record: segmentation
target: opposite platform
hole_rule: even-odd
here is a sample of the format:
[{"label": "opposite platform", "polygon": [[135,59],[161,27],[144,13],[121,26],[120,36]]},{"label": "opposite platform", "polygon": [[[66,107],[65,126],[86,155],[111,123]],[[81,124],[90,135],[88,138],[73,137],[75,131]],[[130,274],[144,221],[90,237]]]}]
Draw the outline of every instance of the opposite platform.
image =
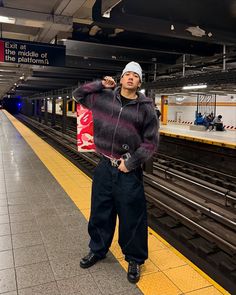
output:
[{"label": "opposite platform", "polygon": [[220,146],[229,148],[234,149],[236,149],[236,131],[234,130],[220,131],[210,131],[212,132],[202,131],[190,130],[190,126],[189,125],[185,125],[170,123],[167,124],[169,125],[162,125],[160,128],[160,133],[166,136],[169,136],[187,140],[191,141],[200,142],[212,145]]},{"label": "opposite platform", "polygon": [[108,257],[90,269],[80,269],[79,264],[80,258],[86,254],[88,250],[87,246],[89,238],[87,232],[87,221],[90,209],[90,202],[91,180],[82,172],[64,157],[8,113],[0,111],[0,136],[1,140],[0,151],[0,275],[0,294],[10,295],[43,294],[47,295],[94,294],[134,295],[143,293],[149,295],[173,295],[177,294],[208,295],[229,294],[218,285],[154,232],[149,228],[149,259],[143,267],[140,282],[135,286],[129,283],[126,278],[126,273],[122,267],[128,268],[119,247],[117,239],[117,230]]}]

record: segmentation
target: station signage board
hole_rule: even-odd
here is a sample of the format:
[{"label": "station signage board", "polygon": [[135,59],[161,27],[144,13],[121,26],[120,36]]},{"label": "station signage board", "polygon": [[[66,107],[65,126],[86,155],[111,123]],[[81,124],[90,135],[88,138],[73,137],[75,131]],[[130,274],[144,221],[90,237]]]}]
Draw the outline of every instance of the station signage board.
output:
[{"label": "station signage board", "polygon": [[34,42],[22,41],[18,40],[0,39],[0,62],[8,62],[12,63],[25,64],[47,66],[65,66],[65,45],[56,45]]}]

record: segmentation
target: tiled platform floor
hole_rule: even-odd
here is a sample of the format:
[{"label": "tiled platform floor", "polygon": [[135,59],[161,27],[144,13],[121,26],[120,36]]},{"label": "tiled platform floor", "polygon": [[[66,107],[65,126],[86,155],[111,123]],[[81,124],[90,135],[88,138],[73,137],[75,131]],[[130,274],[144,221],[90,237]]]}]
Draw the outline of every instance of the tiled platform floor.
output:
[{"label": "tiled platform floor", "polygon": [[[150,258],[143,267],[141,280],[136,286],[127,282],[125,269],[127,265],[119,248],[116,234],[109,254],[107,258],[90,269],[84,270],[79,267],[79,259],[87,253],[88,236],[86,219],[89,215],[91,180],[66,159],[28,129],[8,114],[0,111],[0,294],[11,295],[40,295],[73,295],[77,294],[92,295],[96,294],[131,295],[139,294],[156,295],[173,295],[178,294],[207,295],[229,294],[219,286],[186,259],[165,241],[149,229],[149,248]],[[12,120],[13,126],[6,116]]]}]

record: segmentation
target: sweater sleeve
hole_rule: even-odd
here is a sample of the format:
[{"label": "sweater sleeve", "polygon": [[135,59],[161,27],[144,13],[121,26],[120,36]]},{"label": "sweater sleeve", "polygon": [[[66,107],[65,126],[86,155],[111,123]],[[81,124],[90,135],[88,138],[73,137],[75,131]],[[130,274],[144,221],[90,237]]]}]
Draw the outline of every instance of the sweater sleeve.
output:
[{"label": "sweater sleeve", "polygon": [[101,81],[98,80],[93,82],[81,85],[81,86],[74,90],[72,94],[75,101],[85,106],[86,108],[90,109],[94,108],[93,107],[95,96],[94,94],[100,92],[103,88]]},{"label": "sweater sleeve", "polygon": [[125,164],[126,168],[130,171],[136,168],[145,162],[150,158],[151,158],[157,148],[159,140],[159,131],[158,133],[159,125],[159,121],[153,111],[153,114],[150,119],[146,119],[143,128],[143,141],[140,145],[138,149],[133,153],[129,159],[125,161]]}]

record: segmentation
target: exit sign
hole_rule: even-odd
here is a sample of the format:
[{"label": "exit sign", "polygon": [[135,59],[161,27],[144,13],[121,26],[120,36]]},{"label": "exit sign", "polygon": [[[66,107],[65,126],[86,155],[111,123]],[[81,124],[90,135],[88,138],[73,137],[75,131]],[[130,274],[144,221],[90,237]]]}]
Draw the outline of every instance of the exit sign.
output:
[{"label": "exit sign", "polygon": [[12,63],[37,65],[48,66],[65,66],[65,45],[54,45],[41,43],[31,42],[23,42],[18,40],[0,39],[0,62],[8,62]]}]

